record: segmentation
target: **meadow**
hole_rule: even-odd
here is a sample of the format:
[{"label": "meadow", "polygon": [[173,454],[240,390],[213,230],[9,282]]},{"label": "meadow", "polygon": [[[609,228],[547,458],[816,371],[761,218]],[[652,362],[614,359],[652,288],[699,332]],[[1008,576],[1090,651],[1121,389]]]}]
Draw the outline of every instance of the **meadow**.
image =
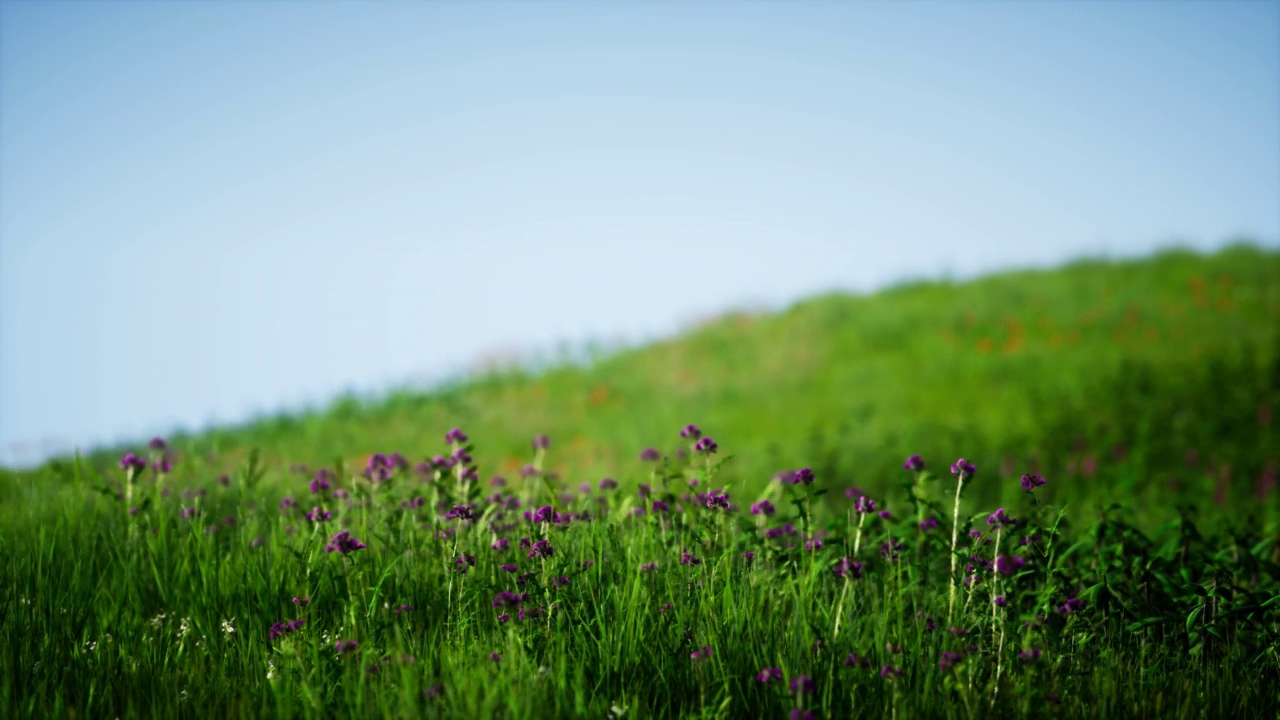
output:
[{"label": "meadow", "polygon": [[1176,250],[1133,261],[1084,260],[1058,269],[1004,273],[968,282],[913,282],[867,296],[826,294],[773,314],[730,313],[664,342],[536,368],[499,368],[428,390],[410,389],[86,454],[0,474],[0,707],[5,717],[763,717],[1087,717],[1272,718],[1280,711],[1280,501],[1274,488],[1280,451],[1280,253],[1240,243],[1209,255]]}]

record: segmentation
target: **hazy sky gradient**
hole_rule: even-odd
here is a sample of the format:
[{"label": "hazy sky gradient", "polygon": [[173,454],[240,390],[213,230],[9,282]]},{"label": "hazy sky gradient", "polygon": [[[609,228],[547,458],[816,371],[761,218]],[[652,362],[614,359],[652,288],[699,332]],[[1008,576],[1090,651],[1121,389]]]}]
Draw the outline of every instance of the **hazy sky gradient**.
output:
[{"label": "hazy sky gradient", "polygon": [[962,276],[1009,266],[1046,265],[1087,253],[1138,254],[1175,242],[1211,249],[1240,234],[1280,244],[1280,3],[582,3],[242,3],[2,2],[0,6],[0,462],[26,462],[45,453],[323,401],[346,388],[366,390],[463,371],[481,358],[596,338],[642,339],[671,332],[691,318],[743,304],[776,306],[826,288],[872,289],[907,277]]}]

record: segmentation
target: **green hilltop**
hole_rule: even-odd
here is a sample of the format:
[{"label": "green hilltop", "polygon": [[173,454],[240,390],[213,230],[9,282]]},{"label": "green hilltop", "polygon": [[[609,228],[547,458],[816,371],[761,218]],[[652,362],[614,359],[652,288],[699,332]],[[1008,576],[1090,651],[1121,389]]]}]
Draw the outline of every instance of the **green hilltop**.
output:
[{"label": "green hilltop", "polygon": [[[529,439],[540,432],[553,439],[548,464],[570,488],[608,475],[633,484],[647,476],[636,454],[650,445],[668,454],[681,445],[677,430],[695,422],[732,458],[721,477],[753,498],[776,471],[808,465],[835,488],[857,485],[875,493],[897,485],[905,455],[920,452],[939,475],[959,455],[976,462],[987,489],[977,488],[977,499],[995,502],[1017,489],[1017,482],[994,483],[1034,468],[1057,482],[1077,479],[1088,488],[1167,500],[1169,487],[1191,502],[1245,502],[1261,493],[1257,479],[1275,465],[1278,421],[1270,419],[1280,386],[1280,252],[1242,243],[1208,254],[1170,249],[1142,259],[1087,259],[1054,269],[1001,272],[970,281],[917,281],[869,294],[831,293],[809,298],[777,313],[729,313],[671,339],[541,371],[498,370],[424,391],[398,390],[368,401],[346,396],[321,410],[273,417],[176,439],[188,472],[214,474],[259,448],[270,466],[283,471],[291,464],[330,465],[340,457],[350,472],[371,453],[399,451],[414,462],[444,450],[443,432],[462,426],[475,442],[482,473],[514,476],[530,457]],[[106,471],[115,450],[95,453],[92,464]]]}]

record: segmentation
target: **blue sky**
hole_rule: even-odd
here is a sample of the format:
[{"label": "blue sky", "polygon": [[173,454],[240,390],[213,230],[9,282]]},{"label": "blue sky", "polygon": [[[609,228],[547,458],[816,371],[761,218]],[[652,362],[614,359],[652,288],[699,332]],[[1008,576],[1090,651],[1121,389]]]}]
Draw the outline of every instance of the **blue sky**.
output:
[{"label": "blue sky", "polygon": [[774,307],[828,288],[868,290],[906,278],[971,275],[1005,267],[1050,265],[1084,254],[1136,255],[1173,243],[1212,249],[1241,234],[1280,245],[1280,3],[470,3],[14,2],[0,2],[0,462],[26,462],[49,453],[322,402],[347,388],[367,392],[406,382],[429,382],[479,365],[594,339],[634,342],[675,332],[688,321],[735,306]]}]

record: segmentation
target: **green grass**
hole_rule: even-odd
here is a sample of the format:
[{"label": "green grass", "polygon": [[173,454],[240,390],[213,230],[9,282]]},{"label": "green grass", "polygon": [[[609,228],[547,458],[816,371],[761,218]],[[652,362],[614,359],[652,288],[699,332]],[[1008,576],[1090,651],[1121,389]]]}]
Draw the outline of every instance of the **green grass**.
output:
[{"label": "green grass", "polygon": [[[124,448],[52,461],[33,471],[0,471],[0,715],[7,717],[618,717],[785,717],[799,707],[823,717],[1274,717],[1280,709],[1280,509],[1274,483],[1280,421],[1280,252],[1237,245],[1209,256],[1172,250],[1143,260],[1078,262],[1058,270],[1005,273],[966,283],[912,283],[866,297],[830,294],[771,315],[730,315],[668,341],[542,372],[508,371],[467,379],[428,393],[407,392],[170,440],[177,466],[161,479],[148,468],[131,483],[115,463]],[[370,482],[360,474],[370,453],[399,450],[413,462],[447,451],[441,435],[457,425],[473,438],[478,482],[401,470],[389,482]],[[494,473],[504,474],[523,511],[544,504],[592,516],[565,524],[529,523],[486,497]],[[719,442],[718,465],[678,459],[680,426],[695,420]],[[959,571],[950,573],[954,478],[945,469],[959,455],[979,465],[959,507]],[[999,537],[1002,556],[1015,551],[1027,564],[1007,577],[984,566],[996,556],[988,515],[999,506],[1021,520]],[[347,499],[313,497],[292,462],[331,469]],[[530,593],[521,606],[541,617],[499,622],[492,600],[502,590]],[[892,515],[861,519],[844,491],[856,484]],[[323,526],[277,504],[286,494],[334,513]],[[635,516],[640,482],[679,511]],[[690,494],[727,486],[737,510],[711,510]],[[345,557],[323,550],[340,528],[369,545]],[[776,471],[812,466],[814,485],[771,482]],[[555,555],[532,559],[517,545],[523,537],[550,539]],[[1032,499],[1017,480],[1033,468],[1050,480]],[[268,639],[271,623],[299,618],[307,625],[283,638]],[[796,698],[785,683],[800,674],[813,678],[816,693]],[[925,455],[931,475],[917,477],[900,466],[915,451]],[[865,563],[860,580],[836,576],[842,557]],[[581,493],[577,485],[616,476],[621,489]],[[444,517],[454,502],[474,506],[475,522]],[[778,508],[774,517],[750,516],[746,507],[765,498]],[[529,450],[529,438],[542,431],[553,439],[546,455]],[[784,681],[766,684],[753,679],[765,667],[782,668]],[[904,544],[895,563],[878,553],[891,536]],[[657,466],[636,459],[650,445],[669,458]],[[978,583],[950,596],[972,563]],[[953,669],[939,669],[943,651],[963,655]],[[351,639],[360,647],[341,657],[333,643]],[[850,652],[869,659],[871,668],[844,665]],[[526,482],[518,470],[530,462],[543,470]],[[1057,610],[1071,596],[1085,603],[1074,613]],[[524,586],[498,565],[517,563]]]}]

